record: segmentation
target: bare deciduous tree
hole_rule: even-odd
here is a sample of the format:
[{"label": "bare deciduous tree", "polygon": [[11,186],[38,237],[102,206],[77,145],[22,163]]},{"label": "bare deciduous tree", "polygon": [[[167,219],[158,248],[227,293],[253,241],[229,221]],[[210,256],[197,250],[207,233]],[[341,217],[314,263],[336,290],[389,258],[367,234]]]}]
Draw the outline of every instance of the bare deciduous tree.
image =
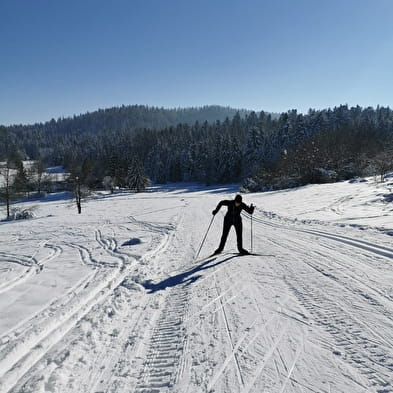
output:
[{"label": "bare deciduous tree", "polygon": [[380,177],[381,184],[383,182],[384,182],[386,174],[388,171],[393,169],[393,151],[391,150],[387,150],[377,154],[371,161],[374,166],[378,172],[377,173]]},{"label": "bare deciduous tree", "polygon": [[10,216],[10,208],[12,199],[15,197],[15,191],[13,186],[15,178],[15,172],[9,160],[5,162],[0,164],[0,198],[5,201],[7,213],[7,218],[11,217]]}]

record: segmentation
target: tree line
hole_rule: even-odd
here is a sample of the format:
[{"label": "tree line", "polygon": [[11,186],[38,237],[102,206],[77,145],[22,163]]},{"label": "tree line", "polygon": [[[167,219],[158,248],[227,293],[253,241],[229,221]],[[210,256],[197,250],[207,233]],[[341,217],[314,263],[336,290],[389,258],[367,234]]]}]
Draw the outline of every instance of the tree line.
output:
[{"label": "tree line", "polygon": [[[207,185],[223,183],[243,182],[245,189],[254,190],[282,188],[317,182],[342,180],[374,173],[384,173],[392,167],[393,110],[383,107],[372,108],[350,107],[343,105],[330,109],[310,110],[306,115],[293,110],[277,115],[264,112],[236,112],[232,117],[226,116],[224,120],[185,122],[158,128],[153,127],[113,126],[119,122],[114,120],[111,126],[100,127],[93,120],[83,117],[91,125],[82,130],[80,124],[73,126],[72,119],[68,119],[69,124],[64,130],[62,119],[57,130],[45,127],[0,127],[0,159],[4,159],[15,152],[24,158],[34,159],[47,165],[62,165],[80,182],[90,188],[108,187],[113,190],[117,187],[124,188],[143,189],[149,180],[158,183],[188,181],[202,182]],[[147,121],[150,108],[138,107],[146,116]],[[107,113],[114,117],[115,110]]]},{"label": "tree line", "polygon": [[[198,121],[213,122],[217,120],[223,121],[227,117],[231,118],[239,111],[232,108],[212,105],[195,108],[186,108],[168,109],[138,105],[123,106],[98,110],[97,111],[66,118],[52,119],[48,122],[25,125],[0,126],[0,156],[17,147],[26,156],[32,158],[40,155],[54,163],[58,161],[57,151],[54,147],[53,143],[69,144],[76,141],[82,143],[93,135],[100,137],[110,132],[120,133],[124,132],[129,133],[139,129],[162,129],[182,123],[192,124]],[[243,116],[250,111],[242,110],[238,112]]]}]

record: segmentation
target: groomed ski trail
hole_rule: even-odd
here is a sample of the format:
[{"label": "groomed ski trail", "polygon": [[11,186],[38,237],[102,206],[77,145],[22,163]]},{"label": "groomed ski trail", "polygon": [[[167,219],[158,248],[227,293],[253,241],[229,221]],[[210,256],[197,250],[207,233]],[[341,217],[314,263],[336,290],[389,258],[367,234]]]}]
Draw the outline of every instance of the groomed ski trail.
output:
[{"label": "groomed ski trail", "polygon": [[[61,337],[48,346],[35,339],[41,358],[27,364],[24,376],[14,374],[9,390],[13,393],[38,390],[66,393],[77,392],[146,393],[258,393],[262,392],[277,393],[393,393],[393,293],[391,283],[391,248],[313,225],[283,223],[259,214],[254,215],[254,249],[262,255],[240,256],[231,254],[236,239],[231,231],[225,253],[193,263],[193,257],[203,235],[204,226],[211,218],[209,206],[216,205],[217,196],[191,196],[183,195],[164,199],[175,206],[148,209],[127,216],[127,222],[92,227],[93,247],[70,241],[60,247],[78,251],[81,263],[96,270],[79,287],[82,292],[97,281],[94,274],[113,272],[119,280],[98,292],[101,297],[92,297],[93,305],[78,315]],[[122,248],[119,231],[139,228],[151,241],[152,249],[139,257],[134,251]],[[217,246],[221,232],[221,216],[217,216],[203,250],[207,254]],[[244,244],[249,244],[246,219],[244,219]],[[26,356],[34,356],[35,349],[26,349]],[[99,259],[100,252],[108,256]]]}]

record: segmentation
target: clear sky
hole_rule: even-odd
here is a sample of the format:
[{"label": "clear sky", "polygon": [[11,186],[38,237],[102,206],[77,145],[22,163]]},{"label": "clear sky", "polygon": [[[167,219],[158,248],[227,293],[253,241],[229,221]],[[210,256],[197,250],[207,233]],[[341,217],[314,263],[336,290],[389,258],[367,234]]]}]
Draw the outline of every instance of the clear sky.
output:
[{"label": "clear sky", "polygon": [[310,108],[322,109],[342,104],[366,106],[393,106],[393,0],[114,0],[0,0],[0,124],[31,123],[119,105],[140,104],[172,108],[215,104],[240,108],[278,112],[294,109],[305,112]]}]

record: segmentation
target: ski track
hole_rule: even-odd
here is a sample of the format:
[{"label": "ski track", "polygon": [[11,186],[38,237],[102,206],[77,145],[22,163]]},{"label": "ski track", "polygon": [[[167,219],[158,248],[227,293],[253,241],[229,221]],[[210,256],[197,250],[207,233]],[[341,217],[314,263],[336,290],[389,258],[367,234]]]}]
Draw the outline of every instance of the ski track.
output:
[{"label": "ski track", "polygon": [[38,263],[36,259],[34,257],[30,256],[19,256],[2,252],[0,252],[0,256],[4,262],[13,263],[15,263],[23,266],[27,266],[29,267],[37,264]]},{"label": "ski track", "polygon": [[[48,314],[47,309],[28,321],[25,328],[18,326],[18,342],[12,341],[0,347],[0,369],[3,373],[0,380],[0,391],[8,391],[21,380],[22,376],[30,369],[73,328],[95,307],[109,297],[132,271],[129,264],[133,258],[128,253],[119,251],[115,237],[105,237],[100,229],[96,229],[94,233],[96,244],[110,256],[117,259],[116,263],[106,262],[94,258],[92,250],[79,244],[70,242],[64,242],[64,246],[77,249],[82,263],[94,267],[95,271],[69,292],[69,301],[64,297],[61,304],[61,300],[50,306],[51,322],[39,328],[41,321],[45,323],[45,318]],[[168,246],[171,238],[166,234],[174,229],[174,225],[152,225],[138,221],[139,225],[152,230],[162,238],[158,246],[145,254],[139,261],[144,264],[153,259],[159,254],[164,252]],[[61,247],[47,245],[53,250],[53,254],[41,261],[46,262],[61,254]],[[97,381],[98,375],[90,375],[90,381]],[[102,359],[108,360],[107,350],[102,355]],[[117,359],[117,355],[112,351],[112,357]],[[76,292],[78,288],[82,288],[80,293]],[[85,391],[90,391],[91,386]],[[34,319],[34,325],[30,324]],[[101,361],[97,359],[97,365]],[[29,326],[34,326],[33,330]]]},{"label": "ski track", "polygon": [[[20,393],[33,374],[48,371],[38,386],[45,386],[45,391],[114,393],[131,392],[138,393],[251,392],[294,393],[303,392],[330,393],[334,391],[334,380],[324,382],[306,379],[302,369],[307,363],[306,354],[315,347],[341,370],[349,385],[368,393],[393,393],[393,298],[389,288],[379,289],[373,285],[393,259],[393,249],[350,237],[308,227],[279,224],[270,219],[255,217],[255,236],[261,244],[268,244],[278,257],[230,257],[224,254],[193,265],[191,256],[194,245],[188,243],[190,234],[180,232],[189,225],[183,208],[168,224],[141,221],[129,215],[130,225],[152,234],[152,248],[141,256],[122,250],[114,226],[108,221],[101,226],[92,228],[92,241],[86,246],[77,241],[65,240],[58,244],[48,240],[41,242],[35,254],[30,257],[0,252],[0,259],[28,267],[23,275],[0,287],[0,293],[22,283],[46,264],[63,255],[67,248],[78,250],[81,263],[94,269],[62,297],[3,335],[0,345],[0,391]],[[94,353],[86,355],[90,366],[79,370],[84,360],[74,359],[67,341],[69,337],[78,337],[72,345],[94,349]],[[97,331],[93,337],[83,333],[84,325],[110,326],[111,319],[118,321],[113,332]],[[67,365],[71,382],[61,385],[61,378],[56,383],[56,370]],[[154,290],[147,292],[141,285],[142,277],[153,278]],[[327,207],[342,215],[341,204],[346,203],[346,197]],[[205,335],[210,338],[193,354],[199,339]],[[181,274],[178,280],[165,286],[163,277],[174,279]],[[48,255],[37,259],[40,248],[49,251]],[[170,211],[186,205],[155,210],[156,212]],[[138,217],[155,212],[139,212]],[[378,325],[385,326],[383,333],[378,330]],[[173,263],[178,268],[168,273]],[[262,301],[274,297],[267,305]],[[251,310],[243,310],[246,303]]]},{"label": "ski track", "polygon": [[290,230],[299,233],[306,233],[311,234],[340,242],[346,245],[350,245],[390,259],[393,259],[393,248],[378,245],[362,240],[351,237],[323,231],[312,229],[304,229],[293,226],[279,224],[269,221],[265,219],[258,218],[254,218],[254,222],[280,229]]},{"label": "ski track", "polygon": [[73,297],[71,303],[66,305],[66,310],[56,310],[50,322],[45,321],[44,326],[35,326],[33,332],[29,332],[22,342],[20,337],[18,341],[11,346],[7,346],[0,351],[1,357],[0,368],[3,372],[0,387],[2,390],[7,391],[38,361],[42,358],[49,349],[57,342],[85,315],[91,310],[93,306],[104,299],[110,290],[111,286],[119,285],[123,277],[118,275],[108,275],[109,279],[104,280],[93,289],[86,293],[84,292],[79,298]]},{"label": "ski track", "polygon": [[[151,307],[152,301],[152,297],[147,297],[139,303],[138,310],[133,310],[132,317],[116,341],[111,349],[112,353],[109,360],[107,358],[107,347],[103,347],[101,364],[99,368],[102,372],[93,380],[89,374],[88,381],[94,381],[94,384],[86,391],[118,392],[127,391],[132,391],[136,384],[138,377],[136,370],[139,368],[138,361],[141,357],[141,344],[147,340],[148,330],[146,327],[150,321],[146,316],[146,311]],[[151,317],[151,321],[156,321],[158,310]],[[143,332],[142,336],[139,332]]]},{"label": "ski track", "polygon": [[[293,271],[291,277],[286,277],[285,281],[289,289],[293,292],[300,303],[319,326],[332,336],[336,347],[345,351],[344,362],[359,371],[368,382],[372,390],[379,393],[391,393],[389,377],[392,370],[388,360],[390,356],[386,354],[386,347],[393,348],[389,341],[374,331],[365,321],[349,312],[350,306],[346,305],[339,305],[327,298],[320,288],[304,283],[301,275]],[[206,312],[211,306],[218,302],[220,306],[211,310],[212,315],[219,312],[222,317],[229,347],[228,353],[222,367],[215,374],[209,384],[206,391],[210,391],[223,377],[230,362],[234,364],[239,386],[243,386],[240,393],[247,393],[251,392],[267,366],[271,367],[274,362],[278,378],[282,380],[279,390],[283,393],[290,384],[299,388],[317,392],[317,388],[302,381],[298,381],[295,376],[297,364],[304,350],[304,339],[296,343],[292,358],[284,360],[279,348],[286,345],[286,340],[293,340],[288,337],[288,326],[284,322],[281,329],[271,343],[266,352],[261,353],[261,359],[251,375],[247,373],[243,376],[242,358],[247,356],[247,351],[266,330],[266,324],[256,333],[246,346],[242,345],[246,339],[244,335],[237,343],[233,339],[226,309],[226,305],[232,302],[241,290],[237,289],[235,285],[226,290],[221,289],[232,277],[226,277],[217,284],[217,273],[225,270],[217,267],[201,280],[214,280],[213,286],[216,290],[216,297],[205,304],[197,314],[191,314],[186,320],[191,320],[199,314]],[[142,373],[144,377],[137,387],[137,393],[166,391],[176,383],[176,378],[170,378],[176,371],[177,357],[169,356],[169,363],[166,367],[172,370],[165,373],[158,365],[162,367],[161,350],[149,352],[149,359],[159,359],[154,363],[148,361],[147,366]],[[177,331],[169,330],[169,335],[165,343],[171,342],[171,346],[166,346],[164,350],[164,359],[168,357],[166,351],[170,348],[177,353],[181,340]],[[301,320],[285,313],[279,307],[270,321],[283,318],[305,326],[309,325]],[[165,334],[165,324],[158,324],[153,336],[158,334],[160,338]],[[315,270],[317,266],[312,258],[302,262]],[[387,256],[375,247],[369,251],[383,256]],[[338,284],[333,280],[334,288],[330,290],[336,294]],[[179,310],[175,305],[175,315],[184,316]],[[295,251],[299,254],[299,243],[295,243]],[[363,284],[357,279],[352,277],[354,284]],[[179,325],[180,321],[171,320],[171,324]],[[351,292],[359,295],[359,287]],[[331,276],[325,274],[326,279],[332,281]],[[165,314],[172,315],[165,307]],[[232,295],[227,300],[223,299],[228,295]],[[197,288],[202,281],[195,284]],[[361,293],[361,299],[366,298]],[[241,349],[242,356],[238,357]],[[306,242],[301,238],[301,243]],[[154,378],[150,377],[153,372]],[[276,358],[280,359],[278,364]]]},{"label": "ski track", "polygon": [[[208,386],[207,390],[211,391],[219,379],[223,374],[230,362],[235,360],[237,369],[239,370],[239,374],[241,375],[241,368],[239,360],[237,359],[237,355],[240,351],[244,355],[247,351],[254,343],[258,338],[259,336],[265,332],[267,327],[273,323],[278,317],[278,314],[273,314],[265,323],[261,324],[260,321],[260,315],[259,313],[255,320],[247,327],[246,332],[238,341],[235,345],[232,346],[232,351],[226,358],[221,367],[216,373],[213,377]],[[244,389],[250,389],[252,385],[247,388],[244,385],[244,377],[242,376],[240,381],[244,392]],[[279,305],[279,310],[281,307]],[[232,345],[233,343],[231,339],[231,341]]]},{"label": "ski track", "polygon": [[[85,390],[90,391],[94,389],[105,392],[152,391],[158,387],[173,386],[173,375],[178,365],[182,342],[181,321],[179,321],[179,312],[184,311],[184,307],[187,303],[185,297],[187,293],[182,293],[183,299],[176,310],[171,310],[179,301],[179,296],[175,294],[170,294],[160,298],[155,295],[145,296],[142,304],[137,307],[142,310],[132,315],[134,323],[128,323],[118,343],[124,343],[123,339],[127,334],[128,338],[119,353],[115,351],[108,361],[107,347],[103,347],[103,359],[101,364],[106,366],[98,367],[105,370],[99,378],[92,379],[99,382]],[[157,248],[145,254],[141,260],[142,265],[158,260],[165,254],[173,239],[173,235],[167,233],[170,227],[163,226],[155,227],[154,231],[161,234],[162,238],[161,242]],[[144,228],[151,226],[142,222],[138,222]],[[174,338],[175,342],[167,343]],[[144,332],[140,338],[140,331]],[[136,370],[141,370],[138,375]],[[108,374],[108,380],[104,376]],[[164,306],[165,312],[161,311]]]},{"label": "ski track", "polygon": [[[369,382],[370,386],[375,392],[382,393],[392,392],[393,352],[393,337],[384,337],[375,331],[375,327],[366,322],[368,315],[362,316],[360,311],[369,309],[361,304],[365,302],[374,307],[381,308],[380,318],[391,320],[383,322],[393,328],[392,317],[392,302],[389,297],[383,306],[378,302],[374,301],[372,297],[356,285],[360,283],[370,289],[369,287],[356,277],[350,277],[353,282],[346,280],[343,286],[335,276],[321,269],[321,266],[330,267],[319,259],[318,265],[311,260],[303,257],[301,250],[305,248],[306,240],[302,239],[285,239],[287,248],[289,240],[293,252],[299,254],[297,261],[309,266],[325,278],[323,290],[311,280],[303,280],[301,276],[293,270],[290,264],[285,264],[286,282],[303,305],[311,314],[316,322],[332,336],[337,348],[336,353],[360,372]],[[335,298],[329,299],[330,292],[335,295],[339,291],[350,292],[357,295],[358,304],[346,304],[344,295],[340,305]],[[367,247],[367,251],[387,257],[384,246],[380,252],[379,246]],[[342,243],[364,249],[361,241],[359,247],[354,240],[350,242],[346,241]],[[379,300],[386,300],[386,296],[379,292],[371,289],[374,293],[380,295]],[[320,234],[319,231],[302,231],[298,232],[314,234]],[[324,238],[337,238],[341,241],[340,236],[328,236],[324,233]],[[356,316],[347,310],[352,309],[360,313]],[[337,264],[336,260],[330,258],[330,264]],[[281,225],[280,229],[294,230]],[[337,269],[329,269],[332,271],[337,273]],[[353,301],[353,296],[347,297]],[[389,308],[388,312],[385,307]]]},{"label": "ski track", "polygon": [[[340,241],[344,239],[344,243],[362,250],[366,250],[369,255],[377,255],[387,259],[387,261],[392,262],[393,256],[393,249],[382,246],[375,245],[368,242],[340,235],[330,234],[324,232],[312,230],[305,230],[288,227],[276,224],[271,224],[261,220],[260,223],[278,228],[302,232],[336,241]],[[353,263],[350,259],[351,257],[353,261],[354,254],[350,253],[348,258],[343,258],[345,252],[350,248],[344,248],[340,259],[331,258],[329,261],[329,265],[333,264],[338,265],[332,269],[332,266],[328,267],[332,272],[337,271],[338,267],[341,270],[346,269],[351,278],[358,281],[370,290],[383,297],[391,303],[393,300],[393,288],[391,294],[379,290],[375,287],[370,286],[367,280],[363,280],[359,275],[359,271],[366,275],[368,280],[371,278],[368,275],[370,266],[370,262],[363,259],[356,258],[356,270],[349,268]],[[320,243],[321,247],[336,252],[334,247],[330,246],[329,243]],[[382,263],[374,261],[373,268],[378,267],[377,263],[386,270],[387,268],[386,262]],[[325,259],[325,251],[318,256],[318,265],[321,261],[321,257]],[[375,279],[375,284],[379,286],[378,278]],[[368,269],[363,269],[364,265]],[[350,243],[346,241],[350,239]],[[306,245],[306,242],[302,242]]]},{"label": "ski track", "polygon": [[175,385],[178,376],[176,372],[180,364],[180,357],[184,347],[185,335],[182,321],[187,311],[188,297],[186,289],[180,293],[176,290],[172,290],[167,297],[166,301],[161,314],[153,330],[147,355],[134,393],[159,392],[164,388],[169,389]]},{"label": "ski track", "polygon": [[231,329],[229,325],[227,314],[225,310],[225,305],[222,299],[223,295],[220,291],[217,281],[217,278],[215,274],[214,276],[214,285],[216,290],[217,296],[219,300],[221,305],[220,310],[222,314],[223,319],[225,322],[225,330],[228,337],[228,340],[230,344],[233,356],[233,359],[236,366],[236,375],[238,379],[238,383],[242,386],[244,385],[244,378],[240,367],[238,358],[237,353],[235,350],[235,347],[231,333]]},{"label": "ski track", "polygon": [[[393,300],[392,298],[376,288],[369,285],[368,282],[359,277],[359,273],[348,267],[349,263],[344,263],[333,259],[329,254],[312,251],[311,254],[315,254],[318,259],[318,263],[316,263],[311,260],[303,260],[303,263],[305,263],[317,272],[343,286],[347,290],[352,290],[354,294],[361,296],[368,301],[374,306],[381,308],[382,313],[388,316],[393,313]],[[295,251],[302,247],[305,247],[306,243],[303,242],[287,240],[287,242],[295,245]],[[337,270],[341,270],[341,278],[337,276]],[[347,284],[352,281],[355,282],[353,287]],[[367,290],[373,292],[372,296]],[[360,288],[357,284],[360,284]],[[387,307],[390,310],[386,310]]]},{"label": "ski track", "polygon": [[50,244],[45,241],[40,243],[40,248],[45,248],[50,250],[50,254],[40,259],[36,259],[35,255],[40,251],[38,250],[31,257],[25,256],[20,256],[8,254],[0,252],[0,258],[4,259],[5,262],[15,263],[24,266],[29,267],[22,274],[4,283],[0,284],[0,294],[12,289],[26,281],[34,275],[39,274],[47,263],[61,255],[63,251],[61,247],[53,244]]},{"label": "ski track", "polygon": [[[0,348],[0,368],[3,374],[0,381],[0,391],[8,391],[18,380],[28,370],[58,341],[85,315],[91,310],[94,305],[100,302],[117,286],[122,282],[127,273],[121,272],[124,262],[129,258],[116,251],[116,245],[111,241],[103,238],[101,232],[97,230],[96,239],[101,248],[119,260],[116,264],[101,262],[93,258],[90,250],[80,245],[70,243],[67,245],[78,249],[82,262],[100,267],[107,267],[118,268],[108,274],[102,281],[94,280],[99,274],[95,273],[84,280],[70,292],[71,296],[69,301],[60,305],[53,305],[49,308],[52,317],[49,324],[45,319],[47,312],[42,313],[41,317],[35,323],[33,329],[26,328],[22,338],[19,333],[17,341],[13,341]],[[15,262],[29,266],[39,264],[34,258],[14,258]],[[44,263],[58,256],[61,252],[61,248],[51,245],[45,245],[53,250],[53,254],[39,262]],[[83,284],[83,288],[79,294],[75,292]],[[8,258],[12,256],[2,254]],[[93,281],[96,286],[92,288]]]}]

